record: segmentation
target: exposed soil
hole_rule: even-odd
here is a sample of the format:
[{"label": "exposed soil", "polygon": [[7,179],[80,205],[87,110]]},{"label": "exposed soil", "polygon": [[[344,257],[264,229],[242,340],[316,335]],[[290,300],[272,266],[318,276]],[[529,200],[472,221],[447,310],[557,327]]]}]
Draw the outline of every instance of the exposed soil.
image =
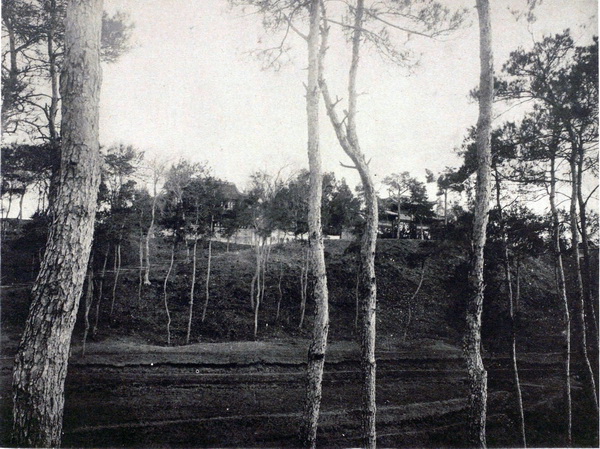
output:
[{"label": "exposed soil", "polygon": [[[63,446],[68,447],[156,447],[187,446],[268,447],[295,446],[304,390],[304,364],[307,340],[267,342],[213,343],[174,348],[155,347],[131,340],[115,340],[89,346],[86,357],[77,354],[81,347],[74,348],[67,381]],[[462,447],[466,414],[466,378],[460,351],[453,346],[422,342],[401,351],[381,351],[378,355],[378,426],[379,444],[384,447]],[[358,445],[359,366],[357,346],[349,341],[331,344],[326,369],[319,441],[324,447],[345,447]],[[523,360],[522,373],[530,446],[562,446],[560,415],[555,408],[560,402],[560,366],[555,355]],[[490,445],[506,447],[518,444],[510,391],[510,374],[505,359],[489,359],[490,387],[488,435]],[[8,392],[12,359],[5,357],[2,361],[2,392]],[[10,421],[10,397],[3,393],[0,405],[4,424]],[[593,441],[579,432],[578,446],[593,446]],[[8,429],[2,426],[2,444],[7,445]],[[576,409],[581,409],[582,403],[576,401]]]},{"label": "exposed soil", "polygon": [[[253,250],[215,244],[210,302],[206,322],[200,322],[205,258],[200,261],[192,345],[183,346],[189,293],[190,265],[182,248],[177,256],[176,274],[168,289],[175,346],[166,348],[165,319],[161,293],[169,247],[155,242],[151,286],[142,288],[142,300],[138,301],[138,270],[128,257],[116,291],[115,314],[109,316],[113,273],[106,277],[97,336],[87,342],[86,356],[81,356],[83,327],[81,310],[73,340],[74,344],[67,379],[63,446],[72,447],[210,447],[286,447],[295,446],[304,392],[304,371],[311,318],[311,302],[303,329],[298,328],[300,296],[299,289],[302,244],[294,243],[273,248],[267,275],[265,300],[259,316],[259,339],[253,342],[249,287],[254,267]],[[465,368],[460,347],[464,306],[463,286],[465,251],[451,242],[389,241],[378,241],[377,265],[378,287],[378,444],[383,447],[464,447],[467,389]],[[564,447],[565,424],[563,409],[560,355],[561,328],[560,311],[553,290],[553,274],[547,261],[540,259],[524,263],[518,346],[529,446]],[[328,241],[326,246],[332,323],[323,392],[319,444],[326,447],[358,446],[359,363],[354,323],[356,247],[345,241]],[[507,447],[519,445],[511,374],[506,356],[507,329],[505,299],[493,266],[489,270],[484,317],[485,364],[489,371],[488,441],[490,446]],[[0,446],[9,446],[11,404],[10,391],[12,359],[27,312],[28,290],[36,269],[30,254],[3,245],[3,267],[0,393]],[[598,447],[597,424],[578,378],[574,376],[574,433],[576,446]],[[420,280],[420,257],[426,257],[425,280],[417,298],[409,302]],[[281,318],[275,319],[281,269]],[[408,308],[412,308],[410,327],[406,332]]]}]

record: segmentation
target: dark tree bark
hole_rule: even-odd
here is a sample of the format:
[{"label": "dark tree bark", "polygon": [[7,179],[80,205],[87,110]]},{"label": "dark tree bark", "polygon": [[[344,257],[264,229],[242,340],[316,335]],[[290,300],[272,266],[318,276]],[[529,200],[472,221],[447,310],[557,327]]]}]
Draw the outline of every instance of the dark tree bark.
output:
[{"label": "dark tree bark", "polygon": [[486,435],[487,373],[484,367],[481,352],[481,319],[484,295],[484,251],[490,199],[491,135],[493,89],[493,69],[491,23],[488,0],[477,0],[480,36],[480,74],[479,97],[479,116],[477,128],[477,185],[472,240],[472,249],[468,278],[469,294],[466,315],[467,328],[464,343],[469,379],[469,445],[476,447],[486,447]]},{"label": "dark tree bark", "polygon": [[305,446],[311,448],[316,447],[316,439],[322,392],[322,381],[327,345],[329,321],[328,295],[321,216],[322,190],[322,170],[319,143],[319,101],[320,95],[318,82],[319,78],[319,30],[321,18],[320,0],[312,0],[310,4],[310,29],[308,37],[308,78],[306,99],[308,139],[309,179],[308,224],[309,232],[310,269],[314,283],[313,293],[315,300],[315,310],[311,342],[308,351],[307,384],[303,423],[301,438]]},{"label": "dark tree bark", "polygon": [[66,19],[64,72],[61,81],[62,109],[62,143],[60,177],[57,196],[51,211],[52,219],[46,249],[39,274],[32,291],[33,298],[25,328],[15,362],[13,377],[13,435],[16,446],[35,447],[56,447],[60,445],[64,402],[64,389],[71,339],[92,243],[98,186],[100,178],[100,162],[98,134],[101,71],[99,62],[102,7],[102,0],[72,0],[68,3]]}]

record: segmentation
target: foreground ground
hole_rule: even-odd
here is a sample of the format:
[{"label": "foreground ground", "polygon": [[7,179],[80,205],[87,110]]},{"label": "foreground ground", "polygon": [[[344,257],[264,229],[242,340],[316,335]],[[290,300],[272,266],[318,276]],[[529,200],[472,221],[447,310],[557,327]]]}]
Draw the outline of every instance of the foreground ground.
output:
[{"label": "foreground ground", "polygon": [[[270,447],[295,446],[302,405],[307,340],[261,342],[205,343],[173,348],[146,345],[138,341],[121,339],[90,344],[84,357],[79,346],[74,347],[67,382],[63,446],[70,447],[166,447],[251,446]],[[385,447],[463,447],[466,415],[466,377],[460,350],[448,344],[422,341],[397,350],[378,350],[378,443]],[[331,345],[326,368],[319,443],[328,447],[345,447],[358,445],[359,364],[357,346],[349,342],[336,342]],[[560,366],[556,355],[527,354],[521,365],[529,444],[533,446],[563,447],[560,390]],[[504,447],[518,445],[511,390],[512,384],[506,360],[495,358],[486,360],[490,375],[488,435],[490,445]],[[2,359],[0,410],[3,424],[0,445],[9,446],[10,380],[12,358],[5,355]],[[594,446],[592,431],[576,419],[577,446]],[[580,414],[583,401],[575,401],[575,417]],[[574,392],[575,400],[581,395],[577,381]],[[4,348],[14,347],[14,341],[5,341]]]},{"label": "foreground ground", "polygon": [[[168,245],[156,241],[151,275],[152,285],[140,288],[136,257],[127,257],[119,278],[109,270],[102,289],[96,284],[96,301],[100,300],[97,336],[88,338],[86,356],[82,356],[83,315],[81,306],[67,379],[63,446],[72,447],[241,447],[287,447],[296,445],[304,392],[304,370],[312,312],[310,297],[304,326],[299,328],[300,280],[303,245],[297,242],[273,247],[256,339],[252,336],[253,314],[247,302],[255,263],[253,249],[214,246],[211,297],[205,322],[201,321],[206,259],[200,260],[192,345],[184,346],[190,282],[190,261],[182,247],[168,289],[174,347],[166,347],[163,283],[169,256]],[[376,264],[378,284],[378,331],[377,354],[378,442],[381,447],[464,447],[467,387],[466,371],[460,347],[464,317],[464,248],[452,242],[394,241],[379,241]],[[517,339],[529,446],[564,447],[566,431],[560,358],[562,325],[551,266],[542,258],[523,262],[520,305],[522,316]],[[319,443],[327,447],[358,446],[359,365],[355,321],[356,251],[349,242],[328,241],[326,247],[331,313],[330,348],[327,354]],[[490,263],[485,305],[483,341],[489,373],[488,441],[491,447],[519,446],[512,378],[507,359],[507,314],[501,272]],[[19,242],[2,245],[2,317],[0,379],[0,446],[9,446],[11,414],[10,384],[13,358],[27,313],[30,287],[37,271],[35,253]],[[577,447],[598,447],[597,421],[578,379],[579,366],[573,366],[574,442]],[[91,307],[90,322],[96,322],[95,307]],[[421,274],[424,281],[416,296]],[[275,315],[280,302],[281,316]],[[123,250],[124,256],[136,253]]]}]

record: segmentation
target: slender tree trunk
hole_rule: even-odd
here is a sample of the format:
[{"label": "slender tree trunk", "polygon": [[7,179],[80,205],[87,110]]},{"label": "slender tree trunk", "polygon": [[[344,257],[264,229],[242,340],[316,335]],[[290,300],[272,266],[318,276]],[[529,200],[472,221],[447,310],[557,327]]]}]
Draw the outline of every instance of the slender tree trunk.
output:
[{"label": "slender tree trunk", "polygon": [[584,378],[586,379],[588,390],[592,398],[597,415],[599,412],[598,400],[594,376],[588,354],[587,343],[587,332],[585,314],[585,296],[583,284],[581,267],[579,257],[579,237],[577,223],[578,219],[577,210],[578,187],[577,176],[576,151],[573,151],[570,160],[572,192],[570,206],[570,223],[572,255],[575,272],[575,282],[576,298],[574,310],[578,325],[579,336],[578,340],[579,348],[584,365]]},{"label": "slender tree trunk", "polygon": [[397,208],[397,214],[398,212],[397,220],[397,227],[396,238],[399,239],[400,239],[400,214],[401,204],[400,197],[400,193],[398,193]]},{"label": "slender tree trunk", "polygon": [[361,276],[360,261],[358,261],[357,268],[355,288],[355,319],[354,323],[355,329],[358,329],[360,312],[360,280]]},{"label": "slender tree trunk", "polygon": [[98,298],[96,304],[95,317],[95,321],[94,326],[92,330],[92,336],[95,337],[97,333],[98,324],[99,318],[99,314],[100,304],[103,297],[103,289],[104,281],[106,274],[106,270],[108,259],[109,254],[110,246],[107,246],[102,269],[98,291]]},{"label": "slender tree trunk", "polygon": [[32,290],[32,302],[15,362],[13,376],[13,436],[15,445],[25,447],[59,447],[61,441],[64,400],[64,386],[72,334],[91,248],[96,208],[97,191],[100,179],[100,160],[98,138],[98,118],[101,75],[99,60],[102,0],[72,0],[68,3],[65,24],[65,54],[61,90],[63,102],[62,117],[62,144],[60,178],[58,193],[51,212],[52,219],[46,249],[39,274]]},{"label": "slender tree trunk", "polygon": [[520,285],[520,267],[521,263],[519,258],[516,258],[516,269],[515,278],[516,276],[515,285],[516,285],[515,290],[515,316],[519,317],[520,309],[520,298],[521,294]]},{"label": "slender tree trunk", "polygon": [[550,193],[549,197],[551,208],[553,231],[553,240],[557,274],[557,283],[558,291],[563,307],[563,313],[565,328],[565,348],[564,355],[565,377],[565,389],[564,393],[566,406],[567,424],[567,446],[572,447],[572,410],[571,387],[571,371],[570,367],[571,357],[571,322],[565,279],[563,264],[560,245],[560,226],[558,212],[555,199],[556,189],[555,154],[552,154],[550,164],[551,162],[550,174],[551,178],[550,183]]},{"label": "slender tree trunk", "polygon": [[420,290],[422,286],[424,280],[425,268],[425,259],[421,263],[421,268],[420,279],[417,288],[410,299],[408,303],[408,317],[402,341],[404,342],[406,341],[412,315],[412,310],[414,301]]},{"label": "slender tree trunk", "polygon": [[155,177],[154,181],[153,188],[154,197],[153,198],[151,212],[151,221],[148,230],[146,234],[145,244],[146,254],[146,265],[144,275],[144,285],[152,285],[149,278],[150,268],[150,240],[154,230],[155,217],[156,213],[157,193],[157,180]]},{"label": "slender tree trunk", "polygon": [[258,316],[260,307],[260,303],[262,295],[261,289],[262,285],[263,267],[264,250],[265,240],[260,237],[258,243],[257,260],[256,291],[256,295],[254,299],[254,328],[253,335],[255,340],[257,338],[258,326]]},{"label": "slender tree trunk", "polygon": [[282,286],[282,282],[284,269],[284,264],[282,261],[280,264],[280,271],[278,281],[278,300],[276,314],[275,322],[277,323],[279,319],[280,313],[280,308],[283,296]]},{"label": "slender tree trunk", "polygon": [[361,150],[357,134],[355,121],[357,100],[356,83],[364,7],[364,0],[358,0],[356,5],[352,41],[352,60],[349,73],[347,126],[345,131],[342,121],[338,117],[325,80],[322,67],[325,53],[327,48],[328,26],[323,27],[320,62],[321,66],[319,83],[327,112],[341,147],[350,158],[359,173],[364,191],[366,207],[366,220],[364,233],[362,237],[360,254],[361,262],[361,280],[360,287],[361,307],[360,332],[362,387],[362,409],[361,426],[362,444],[368,448],[374,448],[376,444],[376,372],[375,349],[376,317],[376,293],[375,256],[378,225],[378,211],[377,198],[373,180],[364,154]]},{"label": "slender tree trunk", "polygon": [[272,247],[271,243],[267,243],[263,260],[262,271],[263,272],[262,277],[261,293],[260,298],[262,303],[264,302],[264,298],[266,287],[265,288],[266,279],[266,275],[268,264],[270,257],[271,247]]},{"label": "slender tree trunk", "polygon": [[308,141],[309,177],[308,224],[309,238],[310,269],[314,283],[315,310],[311,342],[308,351],[307,374],[307,383],[301,439],[307,448],[316,448],[317,431],[322,392],[322,382],[329,326],[328,295],[321,216],[322,190],[322,167],[319,143],[319,101],[320,95],[318,82],[319,78],[319,30],[321,19],[320,0],[312,0],[310,4],[310,29],[308,39],[308,75],[306,99]]},{"label": "slender tree trunk", "polygon": [[6,209],[5,215],[4,217],[5,219],[9,218],[10,210],[11,210],[13,194],[12,192],[12,188],[9,189],[8,202],[8,206]]},{"label": "slender tree trunk", "polygon": [[589,240],[587,228],[587,219],[586,202],[583,197],[582,189],[584,152],[580,147],[577,157],[577,200],[579,208],[579,214],[581,233],[581,240],[583,256],[583,269],[582,273],[585,304],[586,304],[590,314],[591,329],[592,329],[594,345],[597,351],[600,345],[599,340],[600,336],[598,330],[598,323],[595,308],[595,294],[593,286],[593,276],[591,266],[591,260],[589,246]]},{"label": "slender tree trunk", "polygon": [[256,263],[255,272],[251,283],[251,287],[250,300],[251,309],[254,313],[255,305],[255,301],[254,297],[255,293],[256,283],[258,279],[260,271],[260,263],[259,265],[260,257],[260,244],[259,237],[257,237],[255,243],[255,255]]},{"label": "slender tree trunk", "polygon": [[26,189],[24,188],[22,193],[19,198],[19,210],[18,214],[17,219],[20,220],[22,219],[23,205],[24,196],[26,192]]},{"label": "slender tree trunk", "polygon": [[480,35],[480,58],[479,115],[477,131],[477,156],[478,160],[476,198],[472,242],[472,252],[468,277],[469,295],[466,314],[467,328],[464,345],[470,384],[469,405],[469,445],[476,447],[486,447],[486,433],[487,373],[484,367],[481,352],[481,319],[484,295],[484,252],[490,197],[491,128],[492,117],[493,79],[494,74],[492,54],[491,22],[488,0],[477,0]]},{"label": "slender tree trunk", "polygon": [[9,112],[13,111],[15,107],[15,101],[17,97],[18,77],[19,73],[16,46],[16,37],[12,22],[14,19],[4,12],[9,8],[2,8],[2,19],[7,31],[7,35],[9,44],[9,55],[10,59],[9,78],[3,83],[10,88],[11,94],[4,104],[1,113],[1,130],[3,134],[6,131],[10,116]]},{"label": "slender tree trunk", "polygon": [[[189,307],[187,328],[186,339],[186,344],[187,346],[190,342],[191,331],[193,314],[194,297],[196,278],[197,254],[197,238],[195,235],[194,242],[192,253],[192,271],[190,291]],[[203,314],[202,321],[204,321],[204,312]]]},{"label": "slender tree trunk", "polygon": [[139,255],[139,271],[138,294],[138,303],[141,303],[143,280],[144,267],[143,265],[144,261],[144,257],[143,250],[144,249],[143,242],[144,244],[143,233],[141,228],[141,224],[140,222]]},{"label": "slender tree trunk", "polygon": [[121,265],[121,243],[119,242],[116,247],[115,260],[115,271],[113,287],[112,293],[112,297],[110,313],[110,317],[112,318],[113,314],[116,297],[116,290],[117,288]]},{"label": "slender tree trunk", "polygon": [[165,277],[163,286],[164,304],[167,320],[166,328],[167,330],[167,345],[170,346],[171,344],[171,333],[170,329],[171,321],[171,317],[168,304],[168,297],[167,288],[168,282],[174,263],[176,244],[177,243],[173,243],[171,252],[171,256],[169,268]]},{"label": "slender tree trunk", "polygon": [[84,314],[84,322],[85,326],[82,344],[82,356],[85,356],[87,338],[89,331],[90,326],[89,317],[89,313],[92,305],[94,294],[93,281],[94,283],[93,268],[93,253],[90,257],[90,261],[88,265],[87,284],[87,290],[85,295]]},{"label": "slender tree trunk", "polygon": [[522,447],[527,447],[526,439],[525,422],[521,387],[518,368],[516,350],[516,335],[515,302],[513,294],[509,255],[508,248],[508,240],[501,202],[501,189],[500,176],[497,168],[495,165],[496,205],[498,212],[501,235],[501,247],[502,257],[509,310],[510,326],[510,356],[512,364],[514,386],[516,402],[519,419],[519,427]]},{"label": "slender tree trunk", "polygon": [[49,70],[51,85],[51,102],[47,112],[50,142],[58,142],[59,135],[56,124],[59,102],[59,79],[57,67],[57,56],[55,48],[54,50],[55,30],[57,26],[57,19],[56,15],[57,9],[56,0],[50,0],[49,9],[50,16],[49,19],[50,24],[47,35],[47,47],[49,66]]},{"label": "slender tree trunk", "polygon": [[205,289],[205,300],[202,317],[202,322],[204,322],[206,315],[209,302],[210,298],[210,282],[211,272],[212,250],[212,241],[209,237],[208,247],[207,266],[206,274]]},{"label": "slender tree trunk", "polygon": [[444,189],[444,225],[446,229],[448,225],[447,206],[447,201],[448,193],[447,189]]},{"label": "slender tree trunk", "polygon": [[305,316],[306,307],[308,292],[308,283],[309,257],[309,249],[307,248],[306,254],[304,251],[302,252],[303,256],[300,279],[301,295],[301,306],[300,304],[301,313],[299,325],[299,329],[303,328],[303,324]]}]

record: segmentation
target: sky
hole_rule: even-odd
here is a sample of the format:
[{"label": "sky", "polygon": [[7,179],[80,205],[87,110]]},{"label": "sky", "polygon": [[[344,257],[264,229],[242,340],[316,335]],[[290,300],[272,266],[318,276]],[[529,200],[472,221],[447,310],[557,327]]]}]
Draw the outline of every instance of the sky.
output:
[{"label": "sky", "polygon": [[[248,10],[230,8],[226,0],[105,0],[105,10],[127,12],[135,25],[132,37],[133,48],[116,63],[104,65],[101,99],[101,143],[106,146],[119,143],[130,144],[144,151],[147,158],[159,157],[174,160],[181,157],[200,162],[206,160],[217,176],[234,182],[242,189],[246,186],[249,175],[259,169],[274,173],[283,167],[289,172],[307,167],[304,83],[306,79],[306,44],[293,34],[289,38],[289,62],[278,71],[261,70],[261,63],[250,53],[275,43],[282,35],[267,35],[262,28],[260,17]],[[447,5],[468,7],[471,12],[469,26],[451,35],[436,40],[415,36],[406,43],[420,57],[418,67],[411,72],[386,62],[368,48],[364,47],[358,77],[358,132],[361,145],[376,179],[380,181],[388,174],[407,171],[423,180],[426,168],[438,173],[446,167],[461,164],[453,150],[460,145],[468,127],[477,123],[477,105],[469,99],[469,91],[478,85],[479,71],[477,18],[473,0],[454,0]],[[587,44],[597,32],[597,0],[544,0],[536,10],[537,22],[516,21],[510,11],[524,7],[527,0],[497,0],[492,2],[493,47],[496,69],[500,69],[510,52],[520,46],[528,48],[543,36],[570,28],[578,44]],[[340,110],[344,107],[350,49],[341,38],[333,38],[325,64],[325,74],[333,94],[341,97]],[[353,187],[359,181],[356,171],[341,167],[340,162],[350,163],[338,145],[324,110],[321,114],[321,144],[324,170],[335,172],[338,178],[345,177]],[[496,125],[517,115],[505,106],[496,106]]]}]

